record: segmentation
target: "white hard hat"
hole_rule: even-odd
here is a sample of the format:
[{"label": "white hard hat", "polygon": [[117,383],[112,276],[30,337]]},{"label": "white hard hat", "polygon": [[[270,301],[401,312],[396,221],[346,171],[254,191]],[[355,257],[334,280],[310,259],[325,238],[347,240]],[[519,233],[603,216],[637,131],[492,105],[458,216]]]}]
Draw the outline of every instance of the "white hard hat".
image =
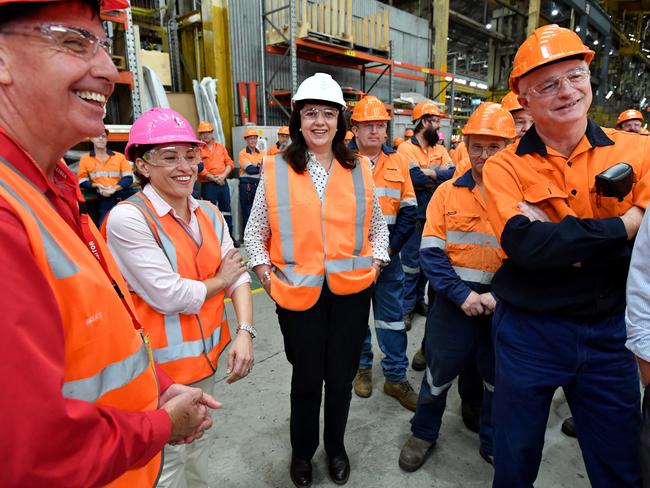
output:
[{"label": "white hard hat", "polygon": [[341,88],[337,82],[329,74],[323,73],[315,73],[314,75],[304,80],[299,86],[295,95],[292,99],[292,104],[304,100],[318,100],[331,102],[340,105],[342,110],[346,110],[346,105]]}]

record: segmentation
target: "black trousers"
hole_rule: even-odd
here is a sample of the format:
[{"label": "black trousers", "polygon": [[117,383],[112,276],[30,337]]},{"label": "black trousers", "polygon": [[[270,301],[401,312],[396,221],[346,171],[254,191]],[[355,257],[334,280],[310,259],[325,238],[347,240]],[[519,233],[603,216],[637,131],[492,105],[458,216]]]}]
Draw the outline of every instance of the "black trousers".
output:
[{"label": "black trousers", "polygon": [[325,283],[318,301],[313,307],[305,311],[289,311],[277,305],[277,312],[283,337],[287,359],[292,365],[290,431],[291,443],[295,456],[304,460],[311,460],[319,444],[319,417],[323,386],[325,384],[324,429],[324,448],[330,458],[345,452],[344,438],[351,397],[352,382],[358,367],[362,345],[366,334],[373,286],[356,294],[348,295],[334,295]]}]

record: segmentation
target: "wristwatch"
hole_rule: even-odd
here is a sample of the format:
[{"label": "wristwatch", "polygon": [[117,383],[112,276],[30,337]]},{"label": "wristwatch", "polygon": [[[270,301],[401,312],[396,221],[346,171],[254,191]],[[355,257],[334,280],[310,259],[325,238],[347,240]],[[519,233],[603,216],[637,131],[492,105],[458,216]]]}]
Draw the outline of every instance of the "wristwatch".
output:
[{"label": "wristwatch", "polygon": [[249,333],[250,334],[252,339],[255,339],[257,335],[256,329],[250,324],[239,324],[236,330],[237,334],[239,330],[243,330]]}]

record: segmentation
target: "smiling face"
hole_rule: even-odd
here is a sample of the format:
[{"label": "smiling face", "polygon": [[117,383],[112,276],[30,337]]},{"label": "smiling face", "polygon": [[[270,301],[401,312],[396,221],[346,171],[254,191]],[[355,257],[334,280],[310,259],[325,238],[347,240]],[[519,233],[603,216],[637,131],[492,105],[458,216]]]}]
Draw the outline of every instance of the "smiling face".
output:
[{"label": "smiling face", "polygon": [[27,126],[45,141],[57,141],[61,144],[73,145],[88,136],[96,136],[104,131],[104,106],[110,95],[118,78],[118,73],[108,53],[100,48],[89,59],[69,53],[57,47],[51,40],[39,34],[35,29],[42,24],[56,24],[85,31],[99,38],[105,37],[100,19],[94,15],[89,6],[77,1],[62,1],[49,4],[6,25],[7,32],[26,32],[27,34],[0,34],[0,103],[15,111],[14,119]]},{"label": "smiling face", "polygon": [[542,67],[521,79],[519,83],[520,94],[518,98],[519,103],[531,114],[536,126],[546,131],[556,131],[560,128],[574,125],[585,121],[592,101],[592,92],[589,77],[574,86],[565,78],[560,83],[559,92],[548,95],[540,95],[531,91],[531,87],[537,87],[551,80],[570,74],[580,68],[588,69],[588,65],[583,60],[571,59]]},{"label": "smiling face", "polygon": [[[301,114],[309,114],[311,109],[318,111],[314,118],[302,115],[300,121],[300,127],[307,146],[310,151],[317,152],[328,150],[332,147],[332,143],[337,131],[338,115],[338,110],[334,109],[327,105],[312,104],[310,103],[302,107]],[[336,114],[334,117],[327,117],[324,115],[331,112]]]},{"label": "smiling face", "polygon": [[140,158],[136,160],[138,171],[150,180],[150,184],[154,187],[159,195],[171,205],[175,202],[186,200],[192,193],[197,176],[198,165],[201,160],[199,148],[192,144],[184,143],[170,143],[157,146],[146,155],[145,159]]}]

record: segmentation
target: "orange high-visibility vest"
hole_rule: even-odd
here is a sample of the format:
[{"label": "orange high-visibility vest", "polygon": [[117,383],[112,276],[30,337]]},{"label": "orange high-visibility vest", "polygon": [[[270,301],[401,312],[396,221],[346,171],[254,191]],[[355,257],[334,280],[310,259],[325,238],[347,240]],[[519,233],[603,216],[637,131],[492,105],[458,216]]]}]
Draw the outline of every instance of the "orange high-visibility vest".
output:
[{"label": "orange high-visibility vest", "polygon": [[[194,315],[181,314],[165,315],[155,310],[143,299],[136,294],[132,294],[139,317],[150,335],[154,359],[178,383],[189,384],[211,376],[216,370],[219,356],[230,341],[230,334],[224,306],[225,289],[205,300],[198,314]],[[207,201],[199,200],[200,209],[195,210],[203,241],[199,246],[171,214],[159,217],[148,198],[141,192],[121,203],[135,205],[145,217],[154,237],[168,259],[173,270],[184,278],[201,281],[215,276],[221,263],[221,245],[224,229],[224,220],[217,207]]]},{"label": "orange high-visibility vest", "polygon": [[272,263],[291,283],[286,283],[279,278],[277,272],[271,273],[271,296],[281,307],[292,310],[307,310],[317,302],[325,277],[331,292],[340,295],[354,294],[370,286],[376,274],[372,266],[372,249],[368,239],[373,203],[373,181],[368,159],[362,156],[354,169],[348,170],[337,162],[333,163],[322,204],[307,171],[301,174],[296,173],[280,155],[265,157],[265,193],[271,230],[270,255]]},{"label": "orange high-visibility vest", "polygon": [[408,164],[401,154],[394,152],[387,154],[381,151],[374,168],[373,175],[375,185],[375,189],[385,220],[388,225],[392,225],[396,223],[398,213],[401,207],[417,205],[413,185],[411,181]]},{"label": "orange high-visibility vest", "polygon": [[[135,412],[156,410],[159,402],[159,389],[150,350],[143,337],[135,328],[129,314],[98,261],[85,244],[69,227],[52,206],[46,197],[21,174],[12,169],[6,161],[0,159],[0,196],[9,203],[21,220],[27,234],[35,260],[49,283],[59,307],[64,335],[65,367],[62,391],[64,397]],[[160,452],[141,468],[130,470],[107,485],[113,487],[153,487],[162,465]],[[91,224],[91,230],[113,278],[132,308],[128,290],[119,270],[98,230]]]}]

